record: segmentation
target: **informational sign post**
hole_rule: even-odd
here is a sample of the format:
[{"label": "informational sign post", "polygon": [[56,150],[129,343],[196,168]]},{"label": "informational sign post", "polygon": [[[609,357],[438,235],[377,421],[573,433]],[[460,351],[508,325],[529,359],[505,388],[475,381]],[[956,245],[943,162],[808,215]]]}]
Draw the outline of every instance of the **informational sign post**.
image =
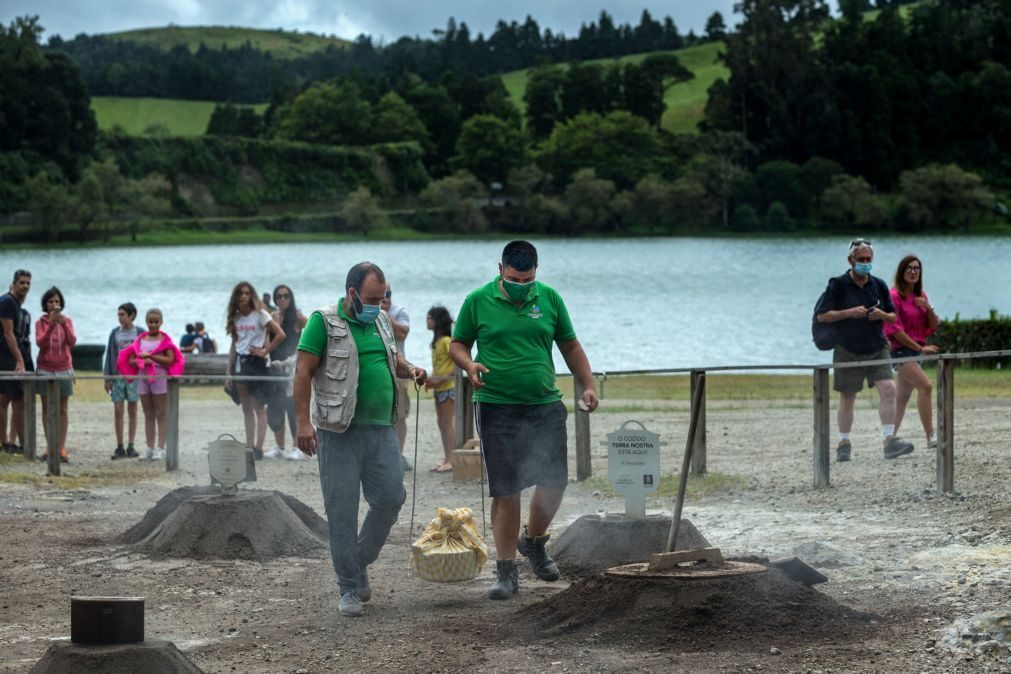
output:
[{"label": "informational sign post", "polygon": [[[647,494],[655,491],[659,488],[660,476],[660,464],[659,455],[661,443],[658,434],[648,431],[643,424],[637,421],[629,421],[624,423],[618,431],[608,434],[608,475],[610,483],[614,489],[625,496],[625,512],[628,517],[645,518],[645,499]],[[640,428],[629,428],[634,423]]]},{"label": "informational sign post", "polygon": [[230,435],[223,435],[208,445],[208,458],[209,472],[213,483],[217,483],[221,485],[224,494],[235,494],[237,484],[246,481],[256,481],[255,466],[252,461],[252,453],[248,451],[243,444]]}]

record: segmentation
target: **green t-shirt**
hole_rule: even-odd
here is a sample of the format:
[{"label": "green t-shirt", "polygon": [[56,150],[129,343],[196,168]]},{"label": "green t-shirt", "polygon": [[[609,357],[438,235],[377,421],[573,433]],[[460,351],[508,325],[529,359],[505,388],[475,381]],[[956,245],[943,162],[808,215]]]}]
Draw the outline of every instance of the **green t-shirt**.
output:
[{"label": "green t-shirt", "polygon": [[505,404],[547,404],[560,400],[561,395],[556,385],[552,351],[553,342],[569,341],[576,338],[564,301],[554,289],[538,281],[533,286],[524,304],[518,307],[501,293],[498,286],[499,276],[494,281],[473,291],[465,300],[458,314],[452,339],[469,344],[477,343],[477,354],[474,359],[490,370],[483,376],[484,388],[475,391],[474,401]]},{"label": "green t-shirt", "polygon": [[[351,425],[391,425],[394,396],[394,384],[389,368],[385,346],[375,323],[366,324],[348,318],[343,309],[343,303],[339,303],[339,315],[345,319],[357,348],[360,366],[357,393],[357,403]],[[311,314],[299,340],[298,349],[322,357],[328,338],[324,318],[318,310]]]}]

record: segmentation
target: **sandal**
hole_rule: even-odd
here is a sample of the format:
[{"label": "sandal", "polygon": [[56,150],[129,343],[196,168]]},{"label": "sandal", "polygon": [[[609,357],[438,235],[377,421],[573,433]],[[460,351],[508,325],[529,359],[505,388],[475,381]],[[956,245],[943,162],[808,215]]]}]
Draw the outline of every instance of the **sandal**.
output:
[{"label": "sandal", "polygon": [[430,469],[430,472],[437,473],[447,473],[452,472],[453,468],[452,464],[447,463],[443,463],[436,467]]}]

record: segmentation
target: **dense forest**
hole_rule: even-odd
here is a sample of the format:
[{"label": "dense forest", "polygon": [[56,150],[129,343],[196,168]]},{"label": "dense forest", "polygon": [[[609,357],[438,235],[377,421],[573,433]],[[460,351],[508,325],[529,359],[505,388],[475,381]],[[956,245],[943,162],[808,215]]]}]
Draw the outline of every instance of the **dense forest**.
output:
[{"label": "dense forest", "polygon": [[[835,18],[822,0],[743,0],[738,6],[742,21],[731,30],[714,13],[702,39],[718,40],[729,76],[711,86],[698,134],[671,134],[660,127],[665,94],[693,77],[670,48],[681,38],[672,20],[654,21],[645,11],[638,26],[616,26],[605,13],[570,40],[538,29],[536,22],[501,24],[491,38],[472,38],[461,23],[426,39],[406,38],[379,48],[363,35],[349,48],[283,61],[252,49],[168,51],[83,36],[42,47],[37,20],[19,19],[0,35],[0,91],[17,94],[0,96],[0,213],[29,212],[35,223],[48,222],[47,238],[60,238],[60,223],[189,217],[252,216],[283,212],[330,211],[335,228],[369,229],[390,222],[426,231],[529,231],[561,234],[875,230],[940,231],[1006,228],[1011,134],[1011,7],[1006,0],[925,0],[903,10],[888,2],[870,17],[864,0],[843,0]],[[86,101],[117,63],[152,69],[150,76],[113,77],[120,84],[181,86],[190,77],[192,88],[157,90],[166,95],[198,98],[198,92],[265,85],[270,104],[263,116],[225,101],[214,110],[205,140],[140,142],[97,130]],[[497,72],[531,64],[521,111],[512,102]],[[265,69],[228,77],[228,67],[256,61]],[[306,171],[334,177],[328,186],[306,184]],[[593,62],[589,59],[646,51],[643,58]],[[349,151],[308,153],[298,148],[360,148],[366,156]],[[322,74],[308,67],[313,62],[335,68]]]}]

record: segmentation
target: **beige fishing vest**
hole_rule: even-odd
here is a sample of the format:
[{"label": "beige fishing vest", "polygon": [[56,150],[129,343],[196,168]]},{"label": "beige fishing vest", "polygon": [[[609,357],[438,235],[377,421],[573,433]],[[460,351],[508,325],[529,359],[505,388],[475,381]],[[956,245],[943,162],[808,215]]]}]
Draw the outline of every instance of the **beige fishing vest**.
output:
[{"label": "beige fishing vest", "polygon": [[[359,360],[357,347],[345,320],[338,313],[338,303],[319,308],[327,330],[327,344],[313,378],[313,401],[311,405],[311,420],[314,426],[324,430],[341,433],[347,430],[355,414],[359,373]],[[391,387],[396,373],[397,349],[391,323],[385,311],[381,311],[376,321],[377,330],[385,345],[391,374]],[[391,425],[397,417],[397,396],[393,395]]]}]

